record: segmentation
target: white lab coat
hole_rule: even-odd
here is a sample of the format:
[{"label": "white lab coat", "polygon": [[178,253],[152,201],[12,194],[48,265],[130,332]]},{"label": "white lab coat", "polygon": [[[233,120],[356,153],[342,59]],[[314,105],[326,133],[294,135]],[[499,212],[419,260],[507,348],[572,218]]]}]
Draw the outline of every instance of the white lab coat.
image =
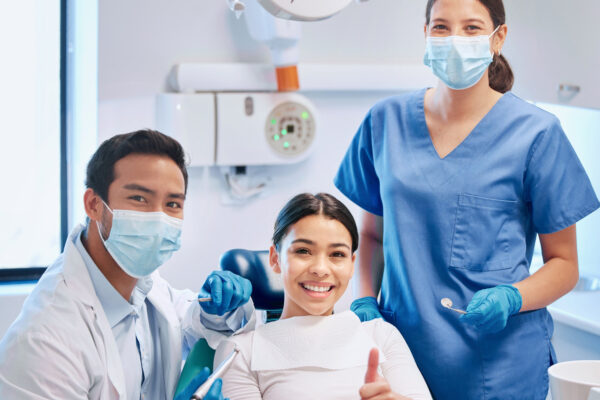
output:
[{"label": "white lab coat", "polygon": [[[84,226],[80,225],[70,234],[63,253],[45,273],[25,303],[21,312],[0,343],[0,399],[99,399],[122,400],[126,398],[124,374],[117,346],[109,323],[97,296],[83,260],[74,243]],[[156,272],[152,275],[153,285],[147,297],[151,307],[155,307],[159,328],[159,337],[164,367],[164,376],[168,399],[172,399],[181,369],[183,349],[192,346],[198,338],[204,337],[212,347],[216,347],[226,334],[209,330],[200,323],[200,308],[197,301],[197,294],[187,290],[175,290]],[[237,319],[241,320],[240,312],[248,323],[241,331],[251,330],[254,325],[253,308],[251,300],[236,312]]]}]

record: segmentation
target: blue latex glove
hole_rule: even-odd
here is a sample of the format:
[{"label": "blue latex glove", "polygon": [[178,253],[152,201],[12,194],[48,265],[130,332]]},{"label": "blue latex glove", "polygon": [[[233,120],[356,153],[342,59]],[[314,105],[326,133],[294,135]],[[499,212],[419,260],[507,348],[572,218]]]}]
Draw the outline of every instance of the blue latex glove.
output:
[{"label": "blue latex glove", "polygon": [[362,297],[364,298],[359,298],[353,301],[350,308],[359,318],[363,322],[378,318],[383,318],[379,311],[378,303],[375,297]]},{"label": "blue latex glove", "polygon": [[467,314],[461,315],[460,320],[475,327],[480,331],[484,333],[495,333],[504,329],[510,316],[518,313],[522,305],[522,298],[518,289],[511,285],[500,285],[495,287],[481,290],[475,293],[466,310]]},{"label": "blue latex glove", "polygon": [[[174,400],[189,400],[201,384],[207,379],[210,374],[210,370],[208,367],[204,367],[202,371],[192,379],[185,389],[181,390],[174,398]],[[204,399],[205,400],[230,400],[228,399],[223,399],[221,391],[222,385],[222,381],[220,378],[215,380]]]},{"label": "blue latex glove", "polygon": [[216,314],[221,316],[230,311],[231,311],[244,304],[249,300],[252,290],[252,286],[249,280],[228,271],[213,271],[208,277],[203,285],[198,298],[212,297],[212,301],[199,303],[203,310],[210,314]]}]

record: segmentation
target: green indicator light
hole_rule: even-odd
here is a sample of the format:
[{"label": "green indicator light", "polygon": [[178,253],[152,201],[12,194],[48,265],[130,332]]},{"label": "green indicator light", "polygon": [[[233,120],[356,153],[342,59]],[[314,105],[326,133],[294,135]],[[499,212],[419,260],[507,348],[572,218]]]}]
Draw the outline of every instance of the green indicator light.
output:
[{"label": "green indicator light", "polygon": [[289,142],[284,142],[284,148],[288,148],[289,146]]},{"label": "green indicator light", "polygon": [[272,125],[276,125],[277,121],[276,119],[272,119],[271,122]]},{"label": "green indicator light", "polygon": [[276,134],[275,136],[274,134],[274,140],[277,141],[280,139],[280,136]]},{"label": "green indicator light", "polygon": [[301,115],[303,119],[308,119],[309,115],[308,112],[304,111]]},{"label": "green indicator light", "polygon": [[286,129],[282,129],[281,132],[281,133],[284,137],[287,133],[287,130]]}]

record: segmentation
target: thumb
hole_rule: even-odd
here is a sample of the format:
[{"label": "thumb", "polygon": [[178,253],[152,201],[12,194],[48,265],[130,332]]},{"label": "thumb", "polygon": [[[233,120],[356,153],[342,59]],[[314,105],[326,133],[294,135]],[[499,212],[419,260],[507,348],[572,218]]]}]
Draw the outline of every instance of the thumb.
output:
[{"label": "thumb", "polygon": [[372,348],[369,355],[367,371],[365,375],[365,383],[371,383],[376,381],[379,375],[378,376],[377,368],[379,364],[379,353],[377,348]]}]

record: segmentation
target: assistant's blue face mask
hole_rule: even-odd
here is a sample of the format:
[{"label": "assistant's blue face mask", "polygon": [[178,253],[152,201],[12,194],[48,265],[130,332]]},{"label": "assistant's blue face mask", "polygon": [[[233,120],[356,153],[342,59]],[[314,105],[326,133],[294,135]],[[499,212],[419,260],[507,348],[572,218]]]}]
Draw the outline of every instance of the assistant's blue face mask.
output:
[{"label": "assistant's blue face mask", "polygon": [[173,252],[180,248],[180,238],[183,219],[171,217],[162,212],[143,212],[128,210],[112,210],[103,202],[106,207],[113,215],[111,230],[108,239],[103,238],[98,222],[96,222],[100,237],[109,253],[121,268],[129,275],[136,278],[141,278],[149,275],[170,258]]},{"label": "assistant's blue face mask", "polygon": [[490,50],[489,39],[493,36],[500,26],[500,25],[489,35],[483,35],[470,37],[460,36],[456,36],[436,37],[428,36],[426,40],[426,50],[424,60],[424,64],[430,67],[435,75],[449,87],[456,90],[466,89],[476,84],[482,77],[493,59],[492,54]]}]

